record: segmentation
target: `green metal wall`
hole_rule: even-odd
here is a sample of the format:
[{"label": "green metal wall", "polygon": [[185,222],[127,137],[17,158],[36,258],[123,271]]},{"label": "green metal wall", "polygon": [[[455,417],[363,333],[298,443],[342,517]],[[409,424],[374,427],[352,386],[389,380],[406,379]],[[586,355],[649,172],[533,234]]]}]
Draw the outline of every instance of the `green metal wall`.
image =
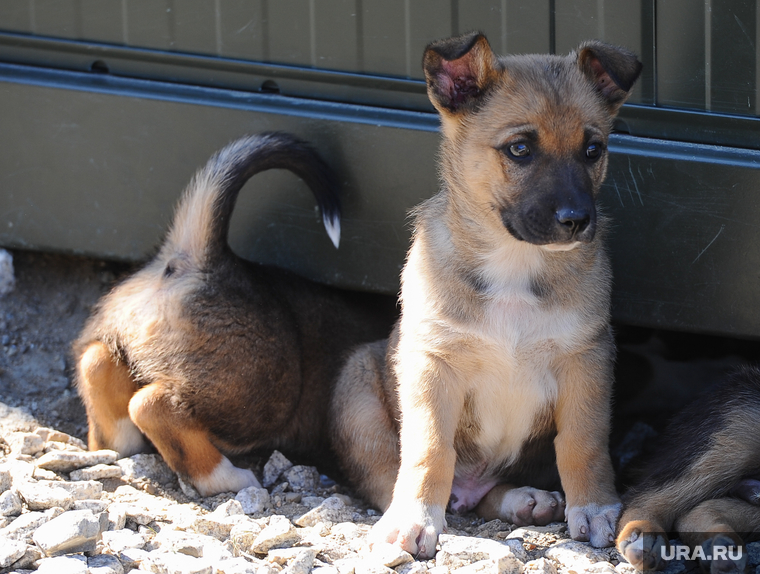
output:
[{"label": "green metal wall", "polygon": [[161,238],[175,201],[191,174],[215,149],[244,133],[281,128],[311,139],[341,174],[346,205],[342,248],[335,252],[324,234],[309,193],[296,179],[278,172],[259,176],[244,189],[232,226],[231,243],[242,256],[287,267],[313,278],[342,286],[394,293],[409,238],[407,210],[436,191],[437,119],[427,99],[419,62],[426,42],[470,29],[483,29],[498,52],[566,52],[592,36],[629,47],[638,53],[646,68],[630,104],[623,108],[611,146],[613,155],[602,201],[616,223],[610,242],[615,270],[614,314],[617,319],[632,324],[760,337],[760,217],[760,120],[757,116],[759,3],[746,0],[156,0],[3,0],[0,4],[0,116],[5,144],[0,159],[0,245],[77,253],[129,260],[145,258]]}]

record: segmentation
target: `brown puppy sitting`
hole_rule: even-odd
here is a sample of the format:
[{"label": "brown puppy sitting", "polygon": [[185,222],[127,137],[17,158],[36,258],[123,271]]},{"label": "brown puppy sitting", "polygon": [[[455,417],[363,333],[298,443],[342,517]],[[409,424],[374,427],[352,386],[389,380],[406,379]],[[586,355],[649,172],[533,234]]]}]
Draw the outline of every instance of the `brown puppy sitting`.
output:
[{"label": "brown puppy sitting", "polygon": [[571,537],[600,546],[612,545],[619,507],[608,450],[611,382],[614,345],[609,327],[610,269],[600,241],[605,226],[594,204],[607,168],[607,142],[613,120],[642,68],[633,53],[598,42],[587,42],[568,56],[495,57],[484,35],[471,34],[430,44],[423,57],[429,97],[441,115],[443,140],[440,153],[442,189],[416,210],[414,238],[402,276],[402,315],[389,339],[359,348],[342,371],[333,400],[333,442],[350,478],[385,514],[372,531],[372,540],[395,542],[414,555],[433,556],[449,502],[453,511],[474,509],[482,516],[523,524],[543,524],[565,517],[562,496],[550,489],[563,488]]},{"label": "brown puppy sitting", "polygon": [[169,234],[153,261],[118,286],[100,302],[75,345],[77,386],[88,413],[90,449],[110,448],[127,457],[145,449],[151,441],[172,469],[189,479],[202,495],[231,491],[258,484],[251,470],[237,468],[220,452],[237,453],[261,446],[312,452],[326,444],[326,414],[331,388],[345,354],[352,345],[386,335],[392,316],[377,297],[346,292],[315,284],[284,271],[250,263],[234,256],[227,243],[227,231],[238,192],[248,178],[261,171],[274,168],[288,169],[303,179],[315,193],[328,233],[337,247],[339,235],[339,203],[331,171],[306,144],[287,134],[261,134],[236,141],[215,155],[194,178],[179,205]]},{"label": "brown puppy sitting", "polygon": [[639,570],[657,569],[666,565],[665,556],[676,556],[675,549],[669,547],[669,533],[676,532],[691,550],[687,556],[697,556],[705,571],[724,574],[744,572],[748,562],[746,553],[717,552],[743,544],[740,534],[760,533],[760,381],[760,368],[748,367],[733,374],[717,388],[701,397],[678,414],[658,440],[658,448],[641,469],[642,480],[624,495],[625,509],[619,522],[618,550]]}]

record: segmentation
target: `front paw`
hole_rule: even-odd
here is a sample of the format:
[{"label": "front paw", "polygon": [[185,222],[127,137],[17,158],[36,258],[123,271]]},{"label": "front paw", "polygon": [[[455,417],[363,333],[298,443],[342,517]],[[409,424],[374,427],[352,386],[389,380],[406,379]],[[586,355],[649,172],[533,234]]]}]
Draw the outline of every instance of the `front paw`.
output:
[{"label": "front paw", "polygon": [[393,502],[381,519],[372,529],[369,535],[370,545],[386,542],[397,545],[419,559],[431,559],[435,554],[438,537],[445,527],[445,516],[443,508],[428,505],[415,501],[411,503]]},{"label": "front paw", "polygon": [[617,538],[617,549],[638,571],[648,571],[660,569],[663,565],[663,551],[667,549],[669,545],[666,534],[660,528],[647,521],[638,520],[627,523]]},{"label": "front paw", "polygon": [[560,492],[551,492],[529,487],[522,487],[512,489],[506,492],[502,501],[500,511],[500,518],[518,526],[525,526],[530,525],[543,526],[551,522],[563,520],[565,513],[565,500]]},{"label": "front paw", "polygon": [[589,542],[593,546],[598,548],[610,546],[615,542],[615,527],[622,508],[622,503],[602,506],[591,504],[579,507],[571,507],[567,509],[567,522],[571,537],[575,540]]}]

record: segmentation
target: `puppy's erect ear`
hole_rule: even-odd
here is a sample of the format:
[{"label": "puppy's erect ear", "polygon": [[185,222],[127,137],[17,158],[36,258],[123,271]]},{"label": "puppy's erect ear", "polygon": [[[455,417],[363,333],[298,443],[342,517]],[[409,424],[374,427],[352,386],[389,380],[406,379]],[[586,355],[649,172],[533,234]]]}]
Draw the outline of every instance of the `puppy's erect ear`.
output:
[{"label": "puppy's erect ear", "polygon": [[623,48],[613,46],[597,41],[590,41],[582,44],[578,50],[578,63],[582,71],[594,84],[597,90],[606,101],[611,112],[615,113],[626,100],[632,88],[642,69],[642,64],[633,53]]},{"label": "puppy's erect ear", "polygon": [[429,99],[441,113],[455,114],[471,107],[486,93],[496,77],[496,59],[485,36],[476,32],[434,42],[428,45],[424,53],[423,66],[426,77]]}]

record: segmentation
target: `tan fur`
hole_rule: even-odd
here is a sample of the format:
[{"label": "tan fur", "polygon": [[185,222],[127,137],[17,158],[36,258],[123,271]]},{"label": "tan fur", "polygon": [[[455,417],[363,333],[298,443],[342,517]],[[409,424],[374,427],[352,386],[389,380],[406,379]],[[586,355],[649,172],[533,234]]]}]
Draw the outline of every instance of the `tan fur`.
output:
[{"label": "tan fur", "polygon": [[[390,339],[384,363],[380,359],[382,344],[358,350],[339,380],[333,404],[334,441],[350,451],[341,454],[347,472],[371,502],[387,512],[372,532],[374,540],[396,542],[408,551],[431,557],[453,486],[469,505],[482,499],[481,515],[544,523],[563,517],[561,495],[505,483],[509,474],[527,480],[522,462],[549,449],[552,433],[556,431],[557,464],[573,518],[572,535],[599,545],[611,544],[617,500],[607,448],[613,344],[608,330],[610,269],[599,239],[606,224],[600,217],[596,239],[520,240],[505,228],[504,212],[516,213],[521,200],[545,190],[536,188],[538,180],[561,186],[563,166],[583,172],[585,194],[595,195],[606,173],[606,154],[595,162],[577,161],[589,141],[605,142],[614,113],[624,97],[606,103],[595,91],[596,74],[586,74],[583,54],[560,57],[527,56],[497,59],[483,36],[465,36],[429,46],[424,59],[429,95],[441,114],[443,136],[440,155],[441,191],[416,209],[413,241],[402,275],[402,315]],[[507,157],[505,149],[517,138],[528,138],[553,167],[545,174]],[[550,454],[532,474],[533,487],[554,488],[556,476]],[[400,428],[387,424],[371,429],[364,421],[381,419],[400,414]],[[387,479],[373,482],[366,477],[390,475],[389,459],[397,476],[391,497]],[[372,411],[363,421],[348,416],[359,409]],[[604,528],[589,523],[602,514],[606,520]],[[390,447],[398,436],[401,452]],[[361,372],[354,366],[365,357]]]},{"label": "tan fur", "polygon": [[355,345],[385,335],[395,313],[385,297],[343,291],[312,283],[285,271],[250,263],[235,256],[226,243],[227,227],[239,189],[254,173],[271,168],[287,168],[307,181],[322,207],[326,227],[337,246],[338,210],[332,173],[306,144],[286,134],[262,134],[235,141],[213,157],[193,179],[179,205],[169,233],[154,259],[103,297],[74,346],[77,368],[77,387],[88,412],[90,449],[111,448],[127,456],[146,449],[150,440],[172,469],[187,478],[203,495],[236,490],[259,483],[250,470],[237,468],[224,456],[259,448],[278,448],[312,456],[327,454],[326,413],[332,386],[344,356]]},{"label": "tan fur", "polygon": [[[106,346],[101,343],[94,343],[87,348],[82,355],[78,367],[81,388],[86,389],[82,394],[87,400],[87,409],[89,425],[88,437],[89,449],[96,450],[115,447],[125,456],[130,456],[144,448],[143,440],[134,440],[135,434],[127,432],[123,427],[127,425],[135,426],[128,417],[129,402],[137,389],[126,366],[113,360]],[[134,431],[139,433],[135,427]]]}]

